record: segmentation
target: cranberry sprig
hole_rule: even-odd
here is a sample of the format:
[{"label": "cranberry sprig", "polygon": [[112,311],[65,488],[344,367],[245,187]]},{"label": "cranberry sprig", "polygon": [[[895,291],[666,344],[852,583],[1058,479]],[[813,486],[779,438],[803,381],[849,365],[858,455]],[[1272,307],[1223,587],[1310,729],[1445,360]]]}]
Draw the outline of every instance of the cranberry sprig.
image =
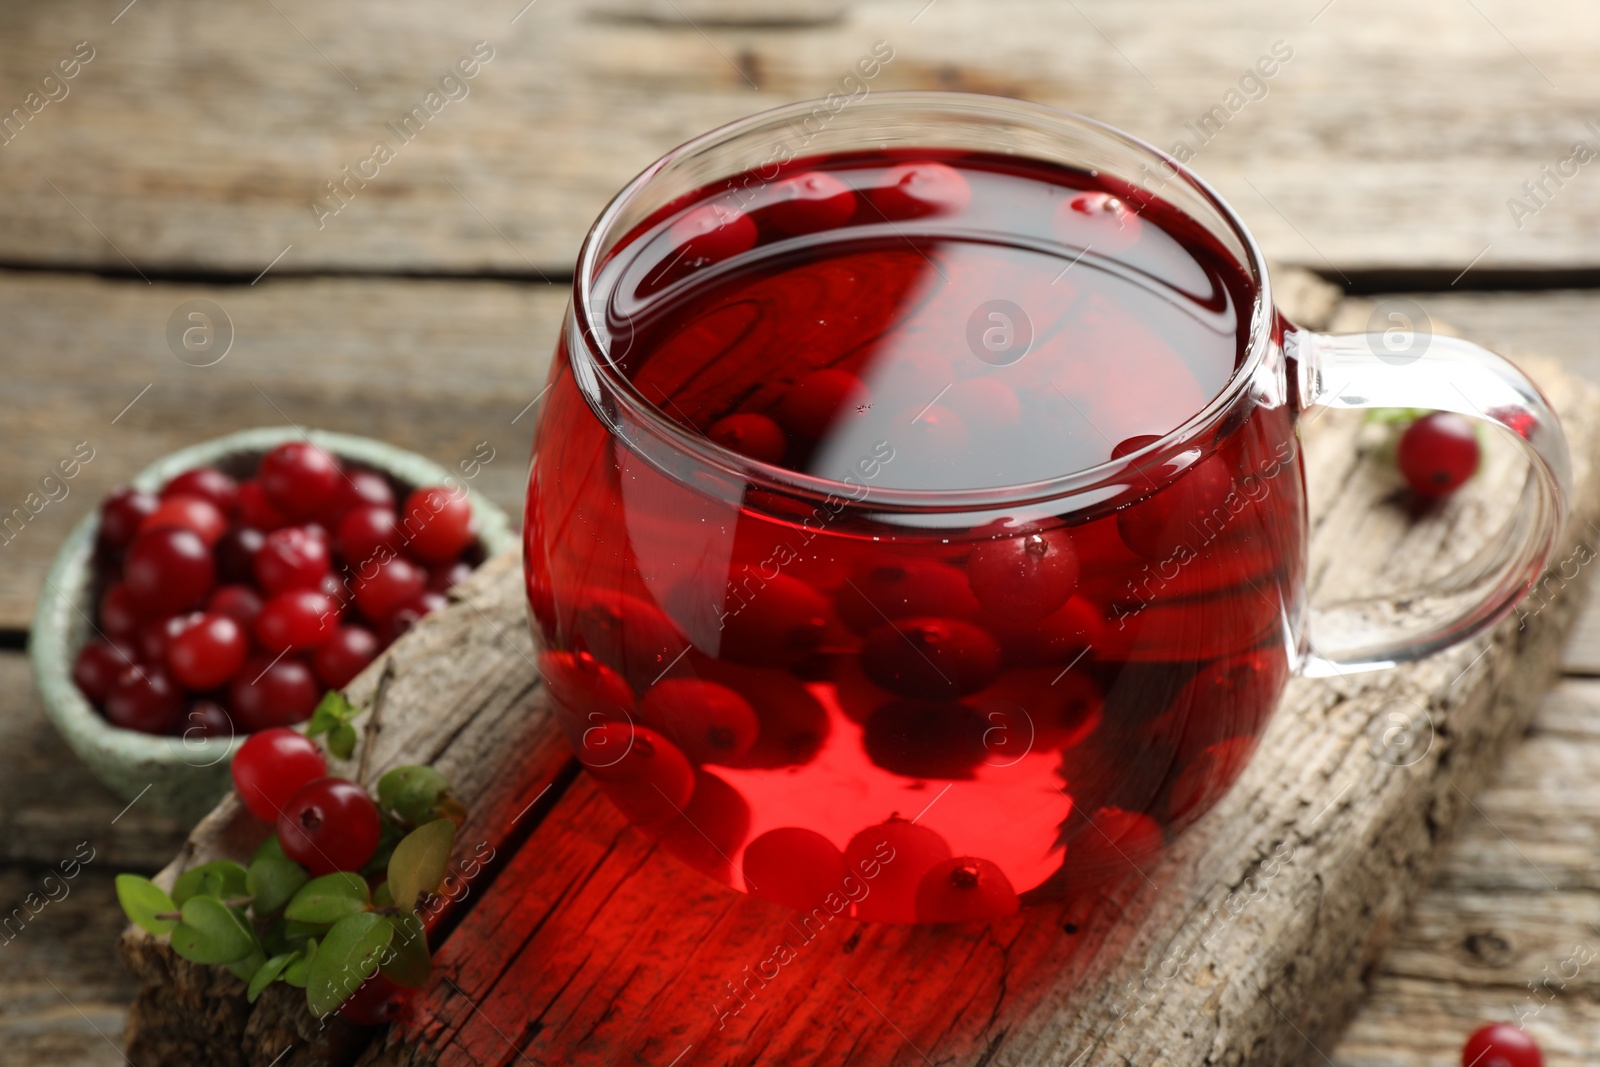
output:
[{"label": "cranberry sprig", "polygon": [[[222,966],[247,983],[247,997],[252,1004],[272,982],[304,988],[310,1009],[320,1017],[335,1011],[356,1024],[375,1025],[393,1019],[410,991],[426,983],[432,970],[425,929],[443,899],[436,896],[447,874],[457,826],[465,814],[442,774],[426,766],[395,767],[379,780],[376,801],[357,783],[328,775],[325,757],[312,740],[292,730],[277,728],[254,734],[239,751],[232,766],[236,791],[252,814],[276,824],[277,833],[262,844],[245,864],[221,859],[186,870],[168,892],[147,878],[125,873],[116,877],[117,896],[130,921],[153,934],[169,936],[174,953],[195,963]],[[332,734],[350,723],[334,709]]]}]

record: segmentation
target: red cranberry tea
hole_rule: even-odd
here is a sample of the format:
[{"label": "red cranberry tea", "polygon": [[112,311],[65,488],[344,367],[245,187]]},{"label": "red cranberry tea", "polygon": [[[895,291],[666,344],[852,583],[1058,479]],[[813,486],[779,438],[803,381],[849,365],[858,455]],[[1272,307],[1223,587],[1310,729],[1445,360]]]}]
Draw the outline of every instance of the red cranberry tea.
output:
[{"label": "red cranberry tea", "polygon": [[[1202,412],[1239,367],[1255,310],[1248,278],[1202,228],[1159,199],[1070,170],[1003,157],[952,153],[830,156],[788,166],[776,180],[734,179],[680,199],[635,228],[609,256],[597,284],[611,369],[680,433],[702,439],[665,458],[561,349],[537,446],[527,525],[530,596],[548,647],[541,670],[583,763],[624,813],[688,862],[738,888],[805,908],[842,893],[860,918],[904,922],[983,918],[1133,873],[1228,790],[1250,754],[1288,674],[1288,620],[1297,618],[1304,514],[1289,410],[1271,388],[1180,455],[1142,462],[1137,454]],[[1056,507],[970,503],[1132,456],[1126,486]],[[821,480],[815,498],[761,486],[761,467],[723,460],[705,443]],[[920,491],[921,510],[871,510],[874,491]],[[939,510],[951,490],[968,503]]]}]

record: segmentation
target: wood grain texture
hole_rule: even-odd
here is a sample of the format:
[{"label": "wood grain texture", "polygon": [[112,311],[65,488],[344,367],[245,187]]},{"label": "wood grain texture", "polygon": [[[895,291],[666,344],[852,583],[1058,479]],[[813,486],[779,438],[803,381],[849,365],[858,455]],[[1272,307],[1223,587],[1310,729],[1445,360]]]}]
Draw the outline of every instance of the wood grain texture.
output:
[{"label": "wood grain texture", "polygon": [[[905,929],[837,922],[810,942],[797,935],[784,909],[728,893],[662,861],[583,781],[573,788],[444,946],[439,961],[450,982],[437,988],[412,1025],[394,1030],[366,1064],[662,1063],[682,1054],[684,1063],[1286,1063],[1318,1059],[1333,1040],[1427,875],[1434,853],[1507,742],[1523,730],[1578,604],[1575,596],[1493,638],[1387,674],[1293,684],[1246,777],[1147,883],[1132,875],[1088,915],[1050,907],[985,927]],[[1397,482],[1392,468],[1376,463],[1359,421],[1329,417],[1306,432],[1315,526],[1312,575],[1325,586],[1354,588],[1472,552],[1471,515],[1511,485],[1509,467],[1484,472],[1479,501],[1459,500],[1460,513],[1414,524],[1390,504]],[[1594,392],[1542,367],[1582,458],[1580,523],[1596,515]],[[1374,738],[1397,703],[1429,717],[1429,751],[1408,767],[1388,764]],[[746,987],[744,1009],[729,1019],[730,990],[786,939],[799,957],[766,986]]]},{"label": "wood grain texture", "polygon": [[20,652],[0,651],[0,749],[6,764],[0,775],[0,1032],[0,1065],[22,1067],[45,1063],[103,1067],[126,1063],[119,1049],[125,1014],[139,983],[117,960],[116,940],[124,921],[115,902],[112,879],[118,870],[153,872],[168,860],[184,833],[176,824],[124,803],[93,781],[45,718],[35,695],[26,658]]},{"label": "wood grain texture", "polygon": [[[322,279],[264,282],[254,287],[224,287],[115,281],[66,275],[0,272],[0,317],[9,331],[0,358],[7,402],[0,406],[0,517],[10,516],[79,443],[87,441],[95,456],[66,487],[67,496],[45,504],[19,531],[9,526],[0,537],[0,630],[26,628],[45,569],[69,529],[114,485],[176,448],[251,426],[294,424],[375,436],[455,468],[486,441],[494,454],[472,485],[520,520],[532,431],[540,408],[527,408],[542,388],[567,293],[555,287],[488,282]],[[167,320],[179,305],[194,299],[211,300],[233,322],[234,348],[215,366],[194,367],[175,358],[166,342]]]},{"label": "wood grain texture", "polygon": [[[795,936],[783,908],[726,891],[664,858],[579,779],[490,878],[438,950],[441,977],[409,1021],[367,1052],[364,1063],[679,1062],[961,1063],[1292,1062],[1330,1044],[1428,872],[1434,852],[1508,740],[1523,730],[1580,600],[1574,590],[1517,631],[1513,621],[1485,640],[1390,674],[1293,684],[1247,777],[1146,883],[1132,876],[1092,909],[1045,908],[983,928],[904,929],[836,922],[809,943]],[[1333,414],[1308,427],[1306,452],[1318,525],[1311,573],[1325,586],[1379,583],[1407,564],[1463,558],[1473,550],[1471,518],[1511,492],[1513,466],[1495,463],[1443,514],[1416,524],[1392,503],[1396,474],[1376,460],[1360,422]],[[444,670],[448,657],[423,658],[422,644],[397,645],[389,661],[416,678],[426,704],[397,703],[391,686],[376,744],[410,745],[414,729],[451,739],[439,752],[449,762],[458,748],[483,754],[468,763],[472,782],[490,782],[522,765],[516,748],[490,757],[496,721],[541,721],[542,695],[504,631],[520,611],[520,581],[485,575],[484,612],[495,625],[471,622],[464,604],[406,639],[477,651],[471,669]],[[1549,365],[1537,371],[1564,415],[1579,465],[1579,522],[1600,510],[1595,464],[1600,402],[1588,388]],[[1434,732],[1427,754],[1411,767],[1386,763],[1372,737],[1397,699],[1428,709]],[[719,1020],[727,990],[782,937],[801,943],[797,958],[737,1016]],[[254,1011],[244,1030],[310,1036],[282,1006]],[[223,844],[217,829],[235,818],[223,809],[169,872]],[[1373,552],[1349,553],[1351,528],[1329,519],[1359,512]],[[238,1042],[246,1062],[266,1064],[282,1047]],[[473,794],[491,824],[513,810],[505,801]],[[310,1062],[312,1045],[293,1045],[285,1062]],[[463,703],[446,695],[457,683],[480,695]]]},{"label": "wood grain texture", "polygon": [[[1024,97],[1093,115],[1162,146],[1189,145],[1198,171],[1235,202],[1275,258],[1325,269],[1595,266],[1600,183],[1576,165],[1530,217],[1515,218],[1506,202],[1599,135],[1588,127],[1600,78],[1586,48],[1600,38],[1600,11],[1579,0],[1524,7],[1507,0],[1418,0],[1401,8],[1381,0],[1270,0],[1046,3],[1041,0],[864,0],[793,13],[727,4],[497,2],[463,11],[434,4],[292,0],[219,9],[200,0],[144,0],[112,21],[123,5],[75,0],[54,4],[13,4],[0,13],[0,108],[17,107],[79,39],[96,49],[60,102],[45,104],[0,151],[0,262],[93,266],[125,272],[203,268],[253,278],[260,270],[507,271],[522,275],[569,271],[582,233],[611,193],[665,150],[720,123],[779,103],[824,96],[879,39],[896,52],[871,89],[950,88]],[[400,120],[479,39],[496,50],[463,99],[445,104],[413,141],[400,146],[385,125]],[[321,229],[309,204],[381,139],[397,154]],[[1239,85],[1278,40],[1294,55],[1269,79]],[[1216,106],[1225,123],[1203,138],[1191,130]]]},{"label": "wood grain texture", "polygon": [[1377,969],[1369,997],[1331,1054],[1338,1067],[1422,1067],[1450,1062],[1465,1035],[1486,1020],[1522,1021],[1544,1050],[1548,1067],[1591,1065],[1600,1049],[1600,873],[1595,864],[1600,838],[1600,683],[1569,679],[1545,698],[1528,738],[1513,748],[1492,781],[1465,815],[1429,889],[1397,931],[1394,946]]}]

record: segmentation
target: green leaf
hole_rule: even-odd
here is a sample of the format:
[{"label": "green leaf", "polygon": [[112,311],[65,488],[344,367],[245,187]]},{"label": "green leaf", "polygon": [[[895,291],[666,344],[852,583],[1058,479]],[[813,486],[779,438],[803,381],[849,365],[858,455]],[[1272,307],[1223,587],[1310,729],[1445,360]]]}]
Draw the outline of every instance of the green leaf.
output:
[{"label": "green leaf", "polygon": [[331,754],[342,760],[347,760],[351,758],[358,738],[357,730],[348,722],[342,722],[335,725],[328,733],[327,746]]},{"label": "green leaf", "polygon": [[247,892],[253,899],[253,911],[258,918],[276,914],[309,880],[309,873],[298,864],[289,860],[263,856],[252,861],[247,873]]},{"label": "green leaf", "polygon": [[173,950],[182,957],[201,964],[228,964],[245,958],[258,948],[254,933],[237,912],[213,897],[195,895],[180,908],[182,918],[171,934]]},{"label": "green leaf", "polygon": [[416,915],[390,916],[389,919],[396,931],[390,946],[391,953],[380,964],[380,973],[395,984],[407,988],[416,988],[425,984],[431,975],[431,964],[425,931],[421,921]]},{"label": "green leaf", "polygon": [[318,941],[310,938],[296,960],[283,971],[283,980],[288,984],[297,988],[306,988],[310,967],[318,951]]},{"label": "green leaf", "polygon": [[346,724],[360,711],[350,703],[343,692],[338,690],[330,690],[324,696],[315,709],[306,730],[307,737],[315,737],[330,733],[341,724]]},{"label": "green leaf", "polygon": [[450,786],[448,779],[434,768],[418,765],[396,767],[385,774],[378,783],[379,807],[393,811],[408,824],[415,826],[435,819],[440,797],[448,793]]},{"label": "green leaf", "polygon": [[285,920],[283,934],[286,940],[291,943],[297,943],[310,938],[320,938],[325,935],[332,923],[311,923],[292,920]]},{"label": "green leaf", "polygon": [[1389,424],[1410,423],[1421,417],[1431,413],[1431,409],[1407,408],[1369,408],[1364,417],[1364,421],[1370,424]]},{"label": "green leaf", "polygon": [[349,872],[337,872],[308,881],[290,900],[284,912],[286,919],[316,923],[336,923],[345,917],[367,911],[370,905],[370,898],[366,883],[359,875]]},{"label": "green leaf", "polygon": [[275,956],[261,964],[250,978],[247,990],[247,999],[249,1003],[254,1003],[269,984],[280,977],[289,966],[301,958],[301,953],[293,952]]},{"label": "green leaf", "polygon": [[448,820],[439,819],[417,828],[396,845],[388,867],[388,884],[396,906],[403,912],[411,912],[421,891],[435,891],[445,876],[455,836],[455,825]]},{"label": "green leaf", "polygon": [[177,924],[175,920],[156,918],[159,914],[176,912],[178,907],[167,893],[149,879],[131,874],[118,874],[114,882],[118,899],[129,920],[150,933],[159,935],[171,932]]},{"label": "green leaf", "polygon": [[202,895],[228,900],[248,895],[246,869],[236,862],[224,860],[208,863],[189,869],[176,880],[172,894],[173,901],[180,907],[192,897]]},{"label": "green leaf", "polygon": [[226,968],[234,975],[244,981],[249,982],[268,958],[258,944],[254,949],[251,954],[243,959],[227,964]]},{"label": "green leaf", "polygon": [[346,917],[335,924],[319,947],[308,971],[307,997],[310,1010],[320,1017],[333,1012],[378,969],[381,957],[394,937],[395,927],[384,917],[368,911]]},{"label": "green leaf", "polygon": [[361,873],[370,879],[386,877],[389,861],[395,847],[413,827],[401,823],[397,818],[386,810],[380,809],[380,840],[372,858],[363,867]]},{"label": "green leaf", "polygon": [[281,841],[274,835],[265,840],[255,851],[251,858],[251,863],[267,858],[283,860],[288,858],[282,849]]},{"label": "green leaf", "polygon": [[375,908],[394,907],[394,900],[389,888],[388,882],[384,880],[373,892],[373,904]]}]

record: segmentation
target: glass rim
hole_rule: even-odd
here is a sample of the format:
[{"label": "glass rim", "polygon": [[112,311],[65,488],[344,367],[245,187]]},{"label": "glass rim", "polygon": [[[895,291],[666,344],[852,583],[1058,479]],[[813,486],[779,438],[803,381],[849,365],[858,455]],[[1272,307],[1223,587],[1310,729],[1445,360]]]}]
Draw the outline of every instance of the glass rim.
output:
[{"label": "glass rim", "polygon": [[[909,489],[851,483],[801,472],[748,457],[716,443],[667,416],[615,368],[608,342],[594,330],[592,310],[597,279],[611,247],[607,243],[620,216],[660,173],[671,164],[761,126],[810,114],[827,101],[807,100],[760,111],[709,130],[667,152],[628,182],[608,203],[587,232],[576,263],[569,325],[582,344],[567,343],[569,360],[585,359],[589,370],[640,425],[710,467],[756,488],[818,502],[842,500],[845,508],[893,512],[957,512],[1061,501],[1087,495],[1092,503],[1105,499],[1104,488],[1121,484],[1127,474],[1194,447],[1194,441],[1222,421],[1239,400],[1264,361],[1272,341],[1275,312],[1265,257],[1247,226],[1225,199],[1181,162],[1142,139],[1087,116],[1025,100],[957,91],[881,90],[850,104],[851,109],[936,107],[963,109],[974,114],[1018,115],[1077,128],[1118,147],[1134,161],[1169,165],[1177,174],[1167,180],[1186,184],[1214,211],[1241,245],[1254,300],[1246,352],[1221,389],[1180,425],[1127,455],[1042,480],[981,488]],[[613,432],[612,421],[597,413]]]}]

